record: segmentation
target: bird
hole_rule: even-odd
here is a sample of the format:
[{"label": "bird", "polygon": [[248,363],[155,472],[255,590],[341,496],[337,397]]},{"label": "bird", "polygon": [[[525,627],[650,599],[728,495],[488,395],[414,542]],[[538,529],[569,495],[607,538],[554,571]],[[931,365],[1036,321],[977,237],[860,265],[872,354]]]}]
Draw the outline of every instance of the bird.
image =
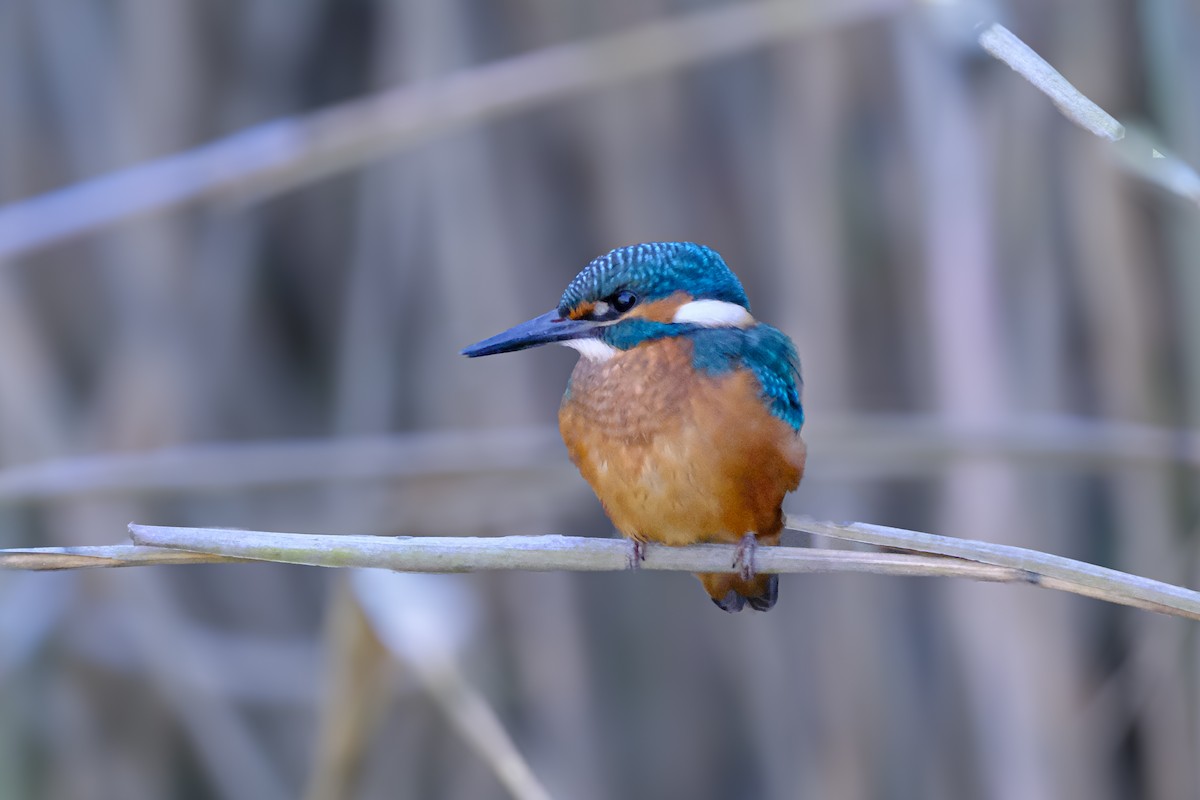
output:
[{"label": "bird", "polygon": [[461,350],[467,357],[483,357],[557,342],[580,353],[559,409],[559,429],[572,461],[593,490],[615,528],[632,542],[632,564],[645,558],[645,544],[736,543],[731,572],[697,574],[713,603],[728,612],[772,609],[778,598],[778,575],[755,573],[752,556],[757,545],[778,545],[784,524],[783,499],[800,484],[806,461],[800,366],[794,343],[785,333],[755,319],[741,282],[715,250],[694,242],[650,242],[618,248],[592,260],[571,280],[555,309]]}]

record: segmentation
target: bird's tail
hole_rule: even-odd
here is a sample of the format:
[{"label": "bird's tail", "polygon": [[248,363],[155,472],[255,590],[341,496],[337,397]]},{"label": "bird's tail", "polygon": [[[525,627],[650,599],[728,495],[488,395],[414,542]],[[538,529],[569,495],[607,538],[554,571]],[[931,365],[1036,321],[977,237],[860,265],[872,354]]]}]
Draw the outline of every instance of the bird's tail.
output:
[{"label": "bird's tail", "polygon": [[[774,533],[761,533],[754,537],[746,536],[738,547],[738,562],[733,566],[743,566],[740,562],[746,558],[748,567],[739,572],[727,573],[709,573],[697,574],[709,596],[717,606],[730,613],[740,612],[747,602],[753,610],[768,611],[774,606],[778,598],[778,576],[773,574],[755,574],[753,570],[754,548],[759,545],[772,546],[779,544],[781,536],[778,527]],[[779,528],[782,528],[782,516],[779,521]]]},{"label": "bird's tail", "polygon": [[746,580],[735,573],[704,573],[697,575],[710,597],[717,606],[730,613],[741,611],[747,602],[755,610],[766,611],[774,606],[778,598],[778,575],[772,574],[755,575]]}]

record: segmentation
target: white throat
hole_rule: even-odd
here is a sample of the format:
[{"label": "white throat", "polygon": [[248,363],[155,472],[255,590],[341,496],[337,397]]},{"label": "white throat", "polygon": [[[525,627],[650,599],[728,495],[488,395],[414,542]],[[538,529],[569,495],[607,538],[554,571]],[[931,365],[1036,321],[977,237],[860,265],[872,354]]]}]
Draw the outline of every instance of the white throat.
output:
[{"label": "white throat", "polygon": [[589,337],[587,338],[563,340],[561,344],[576,350],[585,358],[592,361],[602,362],[610,359],[616,354],[617,350],[599,339]]},{"label": "white throat", "polygon": [[756,322],[748,310],[738,304],[718,300],[704,299],[685,303],[677,309],[673,317],[674,323],[689,323],[707,327],[728,327],[745,328],[753,326]]}]

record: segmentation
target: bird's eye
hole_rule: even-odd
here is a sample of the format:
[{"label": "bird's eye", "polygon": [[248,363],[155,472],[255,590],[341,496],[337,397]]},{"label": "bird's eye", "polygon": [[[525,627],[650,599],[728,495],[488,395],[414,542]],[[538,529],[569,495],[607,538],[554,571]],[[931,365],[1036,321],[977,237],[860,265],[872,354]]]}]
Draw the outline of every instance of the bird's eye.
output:
[{"label": "bird's eye", "polygon": [[634,293],[627,290],[622,290],[612,297],[611,305],[617,312],[622,313],[626,312],[632,308],[637,303],[638,299]]}]

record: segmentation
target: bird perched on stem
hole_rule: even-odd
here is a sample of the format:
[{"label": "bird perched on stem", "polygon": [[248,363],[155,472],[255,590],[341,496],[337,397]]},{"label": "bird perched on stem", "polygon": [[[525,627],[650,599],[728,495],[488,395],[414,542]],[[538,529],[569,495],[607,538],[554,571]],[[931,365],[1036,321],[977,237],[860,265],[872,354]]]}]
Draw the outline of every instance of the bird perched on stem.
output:
[{"label": "bird perched on stem", "polygon": [[807,452],[800,431],[804,420],[798,359],[789,337],[753,317],[741,283],[715,251],[695,243],[647,243],[617,249],[592,261],[572,280],[554,310],[462,350],[473,358],[558,342],[581,353],[559,411],[559,425],[571,458],[596,494],[617,530],[632,540],[635,565],[647,541],[671,545],[711,542],[739,544],[732,572],[697,575],[715,604],[727,611],[771,609],[778,597],[778,576],[755,574],[752,555],[757,544],[777,545],[783,525],[782,501],[802,477]]}]

